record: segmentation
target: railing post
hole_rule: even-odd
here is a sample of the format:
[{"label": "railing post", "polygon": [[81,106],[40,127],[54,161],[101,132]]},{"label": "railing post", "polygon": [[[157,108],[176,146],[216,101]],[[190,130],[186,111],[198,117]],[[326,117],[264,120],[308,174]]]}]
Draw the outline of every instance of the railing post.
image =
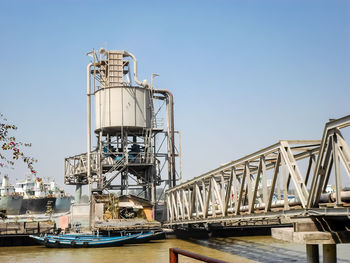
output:
[{"label": "railing post", "polygon": [[212,258],[202,255],[198,254],[188,251],[183,250],[178,248],[169,248],[169,262],[172,263],[178,263],[178,254],[204,262],[211,263],[228,263],[228,262]]},{"label": "railing post", "polygon": [[176,253],[175,252],[173,248],[169,248],[169,263],[178,263],[178,254]]}]

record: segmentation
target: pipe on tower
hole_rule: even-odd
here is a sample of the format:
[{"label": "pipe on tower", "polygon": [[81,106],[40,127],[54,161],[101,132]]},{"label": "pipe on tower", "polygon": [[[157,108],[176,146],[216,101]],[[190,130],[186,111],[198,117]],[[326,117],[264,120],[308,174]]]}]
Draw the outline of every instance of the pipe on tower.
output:
[{"label": "pipe on tower", "polygon": [[[91,157],[91,68],[93,64],[94,63],[89,63],[87,67],[87,173],[88,185],[90,209],[89,214],[89,229],[91,229],[91,220],[92,210],[91,183],[91,163],[90,165]],[[81,187],[80,190],[81,191]]]},{"label": "pipe on tower", "polygon": [[158,93],[168,97],[170,101],[170,110],[171,108],[170,120],[171,132],[170,130],[171,136],[171,163],[172,179],[170,174],[169,176],[169,185],[170,187],[174,187],[176,184],[176,178],[175,159],[175,149],[174,120],[174,111],[173,94],[168,90],[157,89],[152,91],[154,92],[152,93]]},{"label": "pipe on tower", "polygon": [[90,160],[91,152],[91,68],[93,64],[94,63],[89,63],[87,67],[87,169],[87,174],[88,180],[90,180],[91,174]]},{"label": "pipe on tower", "polygon": [[128,56],[131,57],[134,63],[134,73],[133,71],[135,83],[141,86],[145,87],[147,83],[143,83],[138,80],[137,75],[137,60],[135,56],[133,54],[126,51],[124,51],[124,56]]}]

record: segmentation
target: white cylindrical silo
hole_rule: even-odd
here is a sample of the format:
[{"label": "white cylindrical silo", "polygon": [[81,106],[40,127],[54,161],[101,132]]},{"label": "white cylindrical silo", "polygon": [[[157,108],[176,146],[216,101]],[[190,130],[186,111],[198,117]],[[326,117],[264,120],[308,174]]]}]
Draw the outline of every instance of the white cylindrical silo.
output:
[{"label": "white cylindrical silo", "polygon": [[104,88],[95,91],[95,131],[96,133],[102,130],[108,132],[117,132],[121,130],[121,128],[133,131],[141,130],[151,127],[151,119],[150,90],[142,87],[128,86],[120,86],[116,87]]}]

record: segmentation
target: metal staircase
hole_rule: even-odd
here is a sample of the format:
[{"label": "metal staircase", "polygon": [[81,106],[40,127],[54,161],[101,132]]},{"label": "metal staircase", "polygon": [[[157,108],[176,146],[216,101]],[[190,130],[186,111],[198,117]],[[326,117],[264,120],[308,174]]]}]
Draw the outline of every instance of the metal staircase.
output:
[{"label": "metal staircase", "polygon": [[[103,185],[104,185],[102,190],[105,189],[110,186],[110,185],[115,178],[119,175],[126,169],[125,162],[125,156],[122,157],[122,158],[118,160],[115,164],[107,173],[108,174],[115,172],[115,174],[110,177],[107,181],[105,181]],[[106,179],[105,177],[104,179]]]}]

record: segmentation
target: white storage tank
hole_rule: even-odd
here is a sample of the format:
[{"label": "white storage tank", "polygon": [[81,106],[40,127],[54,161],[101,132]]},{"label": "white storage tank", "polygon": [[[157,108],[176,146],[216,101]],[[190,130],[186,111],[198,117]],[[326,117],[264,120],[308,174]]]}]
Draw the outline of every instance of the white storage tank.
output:
[{"label": "white storage tank", "polygon": [[151,128],[151,119],[150,90],[142,87],[128,86],[120,86],[118,87],[104,88],[100,89],[95,92],[95,118],[96,122],[95,131],[96,133],[101,130],[105,132],[116,132],[120,131],[122,127],[131,131],[141,131],[145,128]]}]

